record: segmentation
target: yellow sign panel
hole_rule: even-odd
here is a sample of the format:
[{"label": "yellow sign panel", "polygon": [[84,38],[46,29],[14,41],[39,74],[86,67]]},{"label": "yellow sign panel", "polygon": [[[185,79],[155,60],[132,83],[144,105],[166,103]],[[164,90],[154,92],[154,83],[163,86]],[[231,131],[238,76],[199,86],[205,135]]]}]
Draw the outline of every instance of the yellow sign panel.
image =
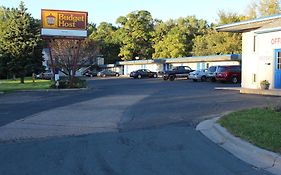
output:
[{"label": "yellow sign panel", "polygon": [[42,9],[41,12],[42,28],[57,29],[63,29],[82,30],[86,30],[87,25],[87,21],[88,13],[86,12],[72,11],[54,10],[50,10]]}]

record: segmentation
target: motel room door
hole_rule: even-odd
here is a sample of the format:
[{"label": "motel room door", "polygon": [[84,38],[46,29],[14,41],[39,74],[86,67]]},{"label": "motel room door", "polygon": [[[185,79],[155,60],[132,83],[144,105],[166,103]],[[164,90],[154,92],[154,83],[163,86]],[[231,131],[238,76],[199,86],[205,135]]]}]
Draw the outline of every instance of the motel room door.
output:
[{"label": "motel room door", "polygon": [[281,89],[281,49],[276,49],[275,52],[275,58],[274,73],[274,88],[279,89]]}]

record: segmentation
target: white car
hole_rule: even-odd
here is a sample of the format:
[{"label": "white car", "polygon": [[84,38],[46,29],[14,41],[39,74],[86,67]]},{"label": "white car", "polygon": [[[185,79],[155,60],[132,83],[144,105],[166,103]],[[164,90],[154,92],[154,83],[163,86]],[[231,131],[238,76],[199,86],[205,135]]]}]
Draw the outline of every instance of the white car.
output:
[{"label": "white car", "polygon": [[199,80],[202,81],[206,81],[207,79],[207,74],[206,76],[207,72],[207,69],[203,69],[201,70],[197,70],[189,73],[189,79],[191,79],[195,82]]}]

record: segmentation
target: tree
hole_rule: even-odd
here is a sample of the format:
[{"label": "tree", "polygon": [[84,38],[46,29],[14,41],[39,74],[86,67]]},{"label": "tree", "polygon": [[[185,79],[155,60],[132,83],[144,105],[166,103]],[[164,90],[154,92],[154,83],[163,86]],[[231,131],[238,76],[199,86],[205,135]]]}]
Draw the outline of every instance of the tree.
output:
[{"label": "tree", "polygon": [[259,17],[268,16],[276,14],[280,14],[280,4],[279,0],[251,0],[253,1],[249,4],[246,16],[247,16],[247,19],[253,19]]},{"label": "tree", "polygon": [[188,56],[192,55],[193,40],[196,36],[204,34],[208,26],[206,20],[198,20],[193,16],[189,16],[185,18],[180,18],[176,20],[171,20],[165,23],[161,22],[157,23],[155,28],[154,37],[154,43],[153,48],[155,49],[155,53],[153,54],[153,58],[172,58]]},{"label": "tree", "polygon": [[4,56],[8,58],[7,65],[10,71],[20,76],[21,80],[21,83],[24,83],[24,78],[27,72],[39,62],[43,63],[42,62],[42,55],[38,54],[39,45],[40,41],[40,36],[38,24],[30,15],[25,7],[23,2],[21,1],[19,8],[12,8],[7,14],[8,23],[5,32],[4,30],[3,35],[0,40],[1,44],[1,51]]},{"label": "tree", "polygon": [[268,16],[276,14],[280,14],[280,7],[279,0],[260,0],[258,8],[259,12],[259,16]]},{"label": "tree", "polygon": [[[200,56],[207,55],[228,54],[234,54],[232,53],[240,54],[242,50],[242,35],[238,33],[218,32],[215,29],[216,25],[213,25],[208,29],[206,34],[197,36],[193,41],[194,43],[192,51],[193,51],[193,55]],[[227,24],[235,22],[239,22],[244,17],[236,14],[234,13],[227,13],[223,11],[220,11],[218,15],[219,15],[219,20],[218,22],[220,25]]]},{"label": "tree", "polygon": [[59,70],[68,76],[69,82],[70,82],[70,86],[72,86],[75,75],[78,69],[79,69],[84,66],[86,62],[87,62],[92,58],[97,56],[99,52],[96,42],[90,39],[81,40],[77,39],[53,39],[49,40],[49,46],[51,50],[51,65],[50,65],[53,70],[53,71],[58,70]]},{"label": "tree", "polygon": [[116,35],[117,28],[112,25],[112,24],[104,22],[102,22],[97,28],[90,36],[90,38],[97,42],[99,46],[100,50],[100,54],[105,58],[105,63],[109,64],[110,63],[114,63],[117,61],[119,61],[119,59],[118,55],[120,51],[120,44],[118,40],[117,33]]},{"label": "tree", "polygon": [[120,56],[122,60],[131,60],[136,57],[138,57],[141,59],[147,59],[152,57],[152,53],[154,52],[152,46],[152,33],[154,30],[154,22],[150,13],[147,11],[141,10],[143,11],[138,11],[130,13],[126,16],[127,17],[122,16],[117,19],[117,22],[120,26],[117,32],[121,46],[119,56]]},{"label": "tree", "polygon": [[257,10],[258,6],[256,2],[257,1],[252,0],[252,2],[248,5],[247,10],[248,8],[247,13],[247,18],[249,19],[253,19],[257,18]]}]

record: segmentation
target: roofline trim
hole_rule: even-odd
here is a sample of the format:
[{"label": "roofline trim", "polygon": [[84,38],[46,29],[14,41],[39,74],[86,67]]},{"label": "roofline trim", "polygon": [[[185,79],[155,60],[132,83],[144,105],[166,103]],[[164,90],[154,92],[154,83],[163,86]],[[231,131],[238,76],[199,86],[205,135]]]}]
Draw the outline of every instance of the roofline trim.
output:
[{"label": "roofline trim", "polygon": [[272,28],[264,29],[257,30],[253,33],[260,34],[266,33],[273,32],[281,31],[281,27],[274,27],[276,28]]},{"label": "roofline trim", "polygon": [[233,27],[246,24],[257,22],[261,22],[263,21],[270,20],[274,19],[281,18],[281,15],[279,14],[271,16],[270,16],[258,18],[257,19],[253,19],[240,22],[233,23],[229,24],[227,24],[220,26],[216,27],[216,30],[225,29],[223,28]]}]

